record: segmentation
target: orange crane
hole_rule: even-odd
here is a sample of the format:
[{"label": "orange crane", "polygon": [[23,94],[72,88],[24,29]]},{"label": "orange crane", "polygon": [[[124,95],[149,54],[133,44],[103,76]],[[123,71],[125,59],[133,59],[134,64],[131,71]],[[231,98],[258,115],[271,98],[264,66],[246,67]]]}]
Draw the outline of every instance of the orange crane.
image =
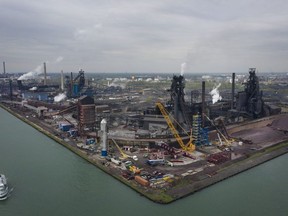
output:
[{"label": "orange crane", "polygon": [[175,128],[171,120],[170,119],[169,115],[167,111],[163,105],[162,103],[158,102],[157,101],[156,105],[159,109],[161,113],[165,119],[171,131],[178,143],[182,149],[183,151],[188,152],[193,152],[195,150],[195,146],[192,142],[193,140],[191,136],[189,142],[185,145],[182,139],[178,133],[177,129]]}]

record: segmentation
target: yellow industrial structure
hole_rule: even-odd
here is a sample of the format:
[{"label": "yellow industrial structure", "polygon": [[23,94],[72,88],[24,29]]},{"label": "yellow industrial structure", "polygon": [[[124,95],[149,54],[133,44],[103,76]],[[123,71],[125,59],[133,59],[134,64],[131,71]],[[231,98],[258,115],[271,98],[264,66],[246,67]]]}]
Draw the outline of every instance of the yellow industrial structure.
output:
[{"label": "yellow industrial structure", "polygon": [[172,133],[182,149],[186,152],[193,152],[195,150],[195,146],[192,142],[193,140],[191,135],[189,136],[190,138],[189,142],[185,145],[177,130],[170,119],[169,115],[167,111],[163,105],[162,103],[158,102],[157,101],[156,105],[159,109],[161,113],[165,119]]}]

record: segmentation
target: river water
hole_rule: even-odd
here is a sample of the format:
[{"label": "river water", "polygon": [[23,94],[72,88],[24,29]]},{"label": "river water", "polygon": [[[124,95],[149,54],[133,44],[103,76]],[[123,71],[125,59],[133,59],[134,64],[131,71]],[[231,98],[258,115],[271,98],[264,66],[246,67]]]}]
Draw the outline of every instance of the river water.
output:
[{"label": "river water", "polygon": [[59,216],[80,216],[92,215],[115,216],[129,215],[146,216],[163,215],[167,216],[196,215],[218,215],[223,216],[227,215],[280,216],[288,216],[288,158],[287,154],[245,172],[209,187],[188,197],[167,205],[156,204],[150,201],[87,162],[47,137],[0,108],[0,172],[6,175],[10,184],[14,189],[8,199],[0,202],[0,216],[7,216]]}]

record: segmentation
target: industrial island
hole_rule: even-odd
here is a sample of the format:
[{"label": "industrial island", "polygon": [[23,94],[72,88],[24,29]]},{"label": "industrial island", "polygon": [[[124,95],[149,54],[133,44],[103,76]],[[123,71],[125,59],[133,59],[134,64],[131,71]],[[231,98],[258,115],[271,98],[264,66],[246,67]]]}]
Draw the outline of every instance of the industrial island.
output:
[{"label": "industrial island", "polygon": [[149,75],[117,77],[108,78],[106,74],[99,75],[85,74],[82,69],[74,78],[73,73],[66,75],[62,72],[60,76],[56,74],[47,75],[45,62],[43,66],[43,77],[30,77],[26,74],[6,74],[5,69],[5,62],[3,62],[4,73],[0,77],[0,106],[17,117],[64,146],[149,199],[158,203],[170,203],[243,171],[288,152],[288,121],[286,92],[288,76],[284,74],[258,77],[255,68],[250,68],[248,74],[214,75],[195,75],[189,78],[185,75],[161,76]]}]

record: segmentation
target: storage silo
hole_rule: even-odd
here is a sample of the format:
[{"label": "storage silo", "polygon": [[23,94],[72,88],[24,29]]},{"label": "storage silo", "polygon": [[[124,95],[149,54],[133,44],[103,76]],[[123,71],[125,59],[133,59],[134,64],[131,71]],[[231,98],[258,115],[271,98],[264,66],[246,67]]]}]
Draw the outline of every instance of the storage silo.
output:
[{"label": "storage silo", "polygon": [[107,122],[104,118],[101,122],[102,139],[102,148],[101,155],[103,156],[107,156]]}]

